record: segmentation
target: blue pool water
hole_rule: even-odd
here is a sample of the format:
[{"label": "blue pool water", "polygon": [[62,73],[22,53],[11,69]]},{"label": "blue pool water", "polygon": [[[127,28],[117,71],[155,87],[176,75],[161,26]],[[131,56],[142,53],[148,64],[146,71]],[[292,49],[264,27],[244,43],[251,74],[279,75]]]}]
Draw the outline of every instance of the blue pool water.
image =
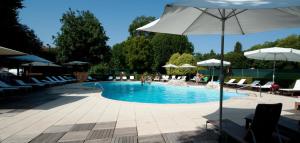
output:
[{"label": "blue pool water", "polygon": [[[98,83],[90,83],[85,86],[92,86],[103,87],[102,96],[111,99],[125,101],[134,102],[147,103],[170,104],[177,104],[198,103],[215,101],[219,101],[219,90],[214,89],[202,88],[190,86],[176,86],[168,85],[157,83],[146,84],[142,86],[140,82],[102,82]],[[229,92],[224,92],[224,100],[228,99],[232,97],[243,96],[246,95]]]}]

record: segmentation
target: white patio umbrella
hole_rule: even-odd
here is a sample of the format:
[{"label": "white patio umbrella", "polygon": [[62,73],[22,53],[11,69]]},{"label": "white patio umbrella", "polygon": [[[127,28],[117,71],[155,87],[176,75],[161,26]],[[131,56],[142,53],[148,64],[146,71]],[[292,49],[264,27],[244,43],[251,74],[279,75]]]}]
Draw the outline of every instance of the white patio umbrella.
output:
[{"label": "white patio umbrella", "polygon": [[201,34],[221,34],[221,60],[220,89],[220,134],[222,129],[222,116],[224,75],[223,74],[224,43],[224,34],[242,34],[266,31],[282,28],[291,28],[300,27],[300,1],[292,0],[182,0],[166,6],[163,14],[160,19],[142,27],[137,29],[138,30],[182,35]]},{"label": "white patio umbrella", "polygon": [[276,61],[289,61],[300,62],[300,50],[298,50],[290,48],[273,47],[271,48],[259,49],[257,50],[245,52],[244,54],[247,58],[261,60],[273,61],[273,74],[272,78],[273,80],[273,84],[275,81],[275,71]]},{"label": "white patio umbrella", "polygon": [[0,56],[15,56],[26,55],[26,53],[25,53],[11,49],[0,46]]},{"label": "white patio umbrella", "polygon": [[[210,81],[213,81],[214,73],[214,67],[218,67],[221,66],[221,60],[213,59],[208,59],[210,60],[200,61],[202,62],[197,62],[198,67],[199,66],[203,66],[212,67],[213,69],[212,80]],[[226,61],[223,61],[223,66],[227,66],[231,65],[231,63]]]},{"label": "white patio umbrella", "polygon": [[179,67],[173,64],[168,64],[161,67],[168,68],[169,68],[171,74],[171,69],[173,68],[177,68]]},{"label": "white patio umbrella", "polygon": [[196,68],[197,67],[190,64],[184,64],[178,67],[180,68],[184,68],[188,69],[192,68]]}]

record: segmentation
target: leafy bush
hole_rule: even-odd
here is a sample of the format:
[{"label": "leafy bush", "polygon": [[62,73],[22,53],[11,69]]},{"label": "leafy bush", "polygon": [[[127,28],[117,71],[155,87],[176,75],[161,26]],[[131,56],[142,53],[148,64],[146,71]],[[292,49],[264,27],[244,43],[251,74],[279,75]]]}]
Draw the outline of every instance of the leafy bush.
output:
[{"label": "leafy bush", "polygon": [[108,64],[106,63],[100,63],[102,64],[98,64],[91,67],[88,72],[89,72],[90,75],[108,75],[110,72],[110,68]]}]

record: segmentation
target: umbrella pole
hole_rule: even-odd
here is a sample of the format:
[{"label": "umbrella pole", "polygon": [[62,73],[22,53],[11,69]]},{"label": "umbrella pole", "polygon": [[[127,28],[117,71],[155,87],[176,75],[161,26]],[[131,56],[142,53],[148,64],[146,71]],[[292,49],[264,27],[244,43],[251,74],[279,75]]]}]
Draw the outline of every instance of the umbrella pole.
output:
[{"label": "umbrella pole", "polygon": [[275,61],[276,57],[276,54],[274,54],[273,68],[273,78],[272,76],[273,80],[273,83],[275,83],[275,72],[276,60]]},{"label": "umbrella pole", "polygon": [[223,15],[221,20],[222,22],[222,27],[221,44],[221,58],[220,75],[220,100],[219,105],[220,103],[219,108],[220,108],[219,111],[220,112],[219,115],[219,125],[220,127],[219,132],[220,138],[220,142],[222,142],[222,117],[223,109],[222,111],[223,107],[222,108],[223,104],[223,88],[224,80],[223,69],[224,53],[224,41],[225,25],[225,20],[226,22],[225,13],[225,9],[222,9],[222,11]]}]

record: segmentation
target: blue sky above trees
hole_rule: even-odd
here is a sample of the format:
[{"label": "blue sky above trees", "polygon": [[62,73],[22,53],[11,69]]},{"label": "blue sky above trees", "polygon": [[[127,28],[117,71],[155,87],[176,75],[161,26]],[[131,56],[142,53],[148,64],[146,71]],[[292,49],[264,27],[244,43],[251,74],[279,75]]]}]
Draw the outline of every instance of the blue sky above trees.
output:
[{"label": "blue sky above trees", "polygon": [[[165,4],[172,2],[174,0],[128,0],[124,1],[120,0],[24,0],[24,7],[20,12],[20,17],[21,23],[25,24],[32,28],[40,39],[46,44],[53,44],[52,36],[59,32],[61,25],[59,21],[63,13],[67,11],[70,8],[74,10],[89,10],[101,21],[106,31],[107,35],[110,39],[108,44],[112,46],[117,43],[124,41],[129,36],[128,29],[130,24],[134,18],[141,15],[158,17],[162,14]],[[291,34],[300,34],[300,29],[289,29],[285,30],[280,30],[276,31],[252,34],[241,36],[242,35],[225,36],[225,51],[232,51],[234,48],[235,41],[240,41],[242,44],[244,49],[247,49],[256,44],[262,43],[266,41],[273,41],[277,39],[285,37]],[[203,53],[208,52],[212,49],[219,53],[219,45],[220,36],[216,35],[208,35],[203,36],[189,36],[190,41],[195,45],[195,52],[199,52]]]}]

